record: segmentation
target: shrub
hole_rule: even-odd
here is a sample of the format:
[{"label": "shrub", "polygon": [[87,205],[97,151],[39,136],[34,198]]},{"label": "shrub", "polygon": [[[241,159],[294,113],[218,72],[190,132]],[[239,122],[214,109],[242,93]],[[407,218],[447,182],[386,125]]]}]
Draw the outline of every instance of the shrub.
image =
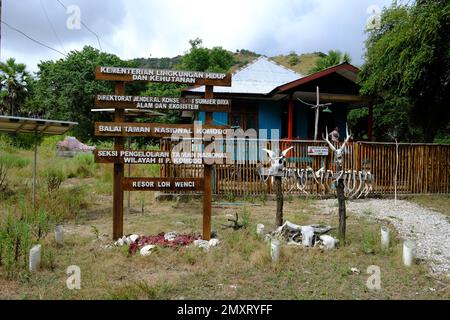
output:
[{"label": "shrub", "polygon": [[93,154],[90,154],[83,153],[76,155],[71,161],[71,167],[72,167],[69,174],[67,175],[70,177],[78,177],[80,178],[91,177],[94,175],[96,168],[97,167],[95,163]]},{"label": "shrub", "polygon": [[65,179],[66,177],[63,169],[59,166],[51,166],[46,169],[45,174],[45,178],[47,186],[48,192],[49,193],[51,193],[58,190],[61,184]]},{"label": "shrub", "polygon": [[9,154],[4,154],[0,155],[0,164],[2,164],[9,168],[13,168],[13,167],[21,169],[22,168],[26,167],[29,163],[29,159],[15,155]]},{"label": "shrub", "polygon": [[13,276],[15,271],[19,269],[26,269],[28,262],[28,256],[32,243],[39,242],[47,236],[53,224],[52,219],[48,212],[42,209],[36,210],[30,207],[24,205],[13,211],[9,210],[0,218],[0,266],[4,267],[9,277]]}]

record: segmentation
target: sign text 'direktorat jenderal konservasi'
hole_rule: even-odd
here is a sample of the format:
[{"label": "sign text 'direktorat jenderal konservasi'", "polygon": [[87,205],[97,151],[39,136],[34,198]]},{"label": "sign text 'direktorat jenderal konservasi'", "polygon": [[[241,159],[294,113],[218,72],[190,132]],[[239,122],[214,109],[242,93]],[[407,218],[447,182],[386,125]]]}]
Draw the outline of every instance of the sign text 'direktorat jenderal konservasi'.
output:
[{"label": "sign text 'direktorat jenderal konservasi'", "polygon": [[218,112],[229,112],[231,107],[231,103],[229,99],[217,99],[195,98],[165,97],[143,96],[117,95],[109,94],[100,94],[96,96],[95,105],[98,108],[132,109],[151,110],[168,110],[191,111]]}]

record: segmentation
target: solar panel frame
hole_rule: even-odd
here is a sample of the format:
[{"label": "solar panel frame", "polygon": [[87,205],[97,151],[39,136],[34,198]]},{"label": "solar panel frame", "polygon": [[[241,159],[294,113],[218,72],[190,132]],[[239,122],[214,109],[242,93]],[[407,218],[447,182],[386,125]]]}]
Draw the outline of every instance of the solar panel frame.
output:
[{"label": "solar panel frame", "polygon": [[75,127],[79,122],[61,121],[44,119],[34,118],[17,117],[9,116],[0,116],[0,132],[11,133],[36,133],[52,135],[60,135],[65,133]]}]

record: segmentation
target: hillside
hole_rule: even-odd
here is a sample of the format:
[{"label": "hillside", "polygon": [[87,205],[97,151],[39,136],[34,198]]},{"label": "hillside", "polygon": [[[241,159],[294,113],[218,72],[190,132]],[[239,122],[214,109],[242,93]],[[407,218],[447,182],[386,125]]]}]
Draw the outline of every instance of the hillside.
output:
[{"label": "hillside", "polygon": [[[292,52],[287,55],[281,55],[270,57],[274,61],[288,68],[305,75],[308,74],[310,69],[314,66],[318,58],[319,58],[325,54],[319,52],[299,54]],[[183,56],[177,56],[172,58],[165,57],[161,58],[137,58],[133,60],[139,62],[139,67],[144,68],[171,69],[181,62]],[[233,71],[244,66],[262,55],[245,49],[244,49],[242,49],[235,52],[230,52],[234,58],[234,62],[231,71]]]}]

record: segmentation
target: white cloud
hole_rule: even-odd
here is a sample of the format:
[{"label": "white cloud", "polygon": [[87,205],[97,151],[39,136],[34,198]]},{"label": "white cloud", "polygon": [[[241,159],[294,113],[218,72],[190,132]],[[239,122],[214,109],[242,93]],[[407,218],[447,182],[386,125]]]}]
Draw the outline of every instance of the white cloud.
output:
[{"label": "white cloud", "polygon": [[[371,5],[385,6],[390,4],[390,0],[232,0],[225,1],[213,0],[167,0],[163,1],[151,0],[61,0],[65,5],[76,4],[81,8],[82,20],[100,36],[103,50],[119,55],[121,58],[174,56],[185,52],[189,47],[188,40],[200,37],[206,47],[221,46],[229,50],[248,49],[267,55],[286,54],[293,50],[299,52],[326,51],[332,49],[338,49],[349,52],[356,64],[361,64],[365,36],[363,32],[368,16],[366,9]],[[67,30],[66,25],[67,13],[55,0],[31,0],[11,1],[3,1],[3,19],[33,37],[61,51],[80,49],[85,45],[98,47],[96,37],[84,28],[80,30]],[[26,63],[32,70],[36,70],[36,64],[41,60],[61,58],[61,55],[40,46],[2,25],[2,60],[12,56]],[[45,17],[45,9],[50,21]]]}]

